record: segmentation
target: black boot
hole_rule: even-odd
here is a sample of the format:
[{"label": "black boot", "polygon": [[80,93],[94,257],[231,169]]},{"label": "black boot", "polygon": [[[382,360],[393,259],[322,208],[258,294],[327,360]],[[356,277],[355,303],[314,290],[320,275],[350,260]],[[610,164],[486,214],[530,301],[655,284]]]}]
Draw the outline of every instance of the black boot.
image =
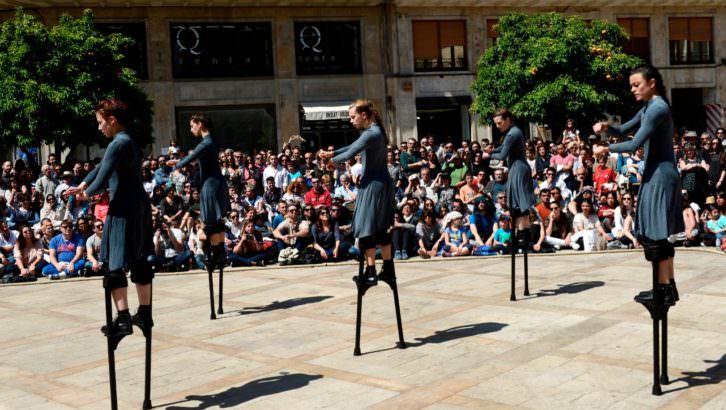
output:
[{"label": "black boot", "polygon": [[636,302],[646,305],[655,305],[674,306],[676,301],[673,286],[670,284],[659,284],[654,293],[652,290],[648,291],[642,291],[634,298]]},{"label": "black boot", "polygon": [[151,316],[151,309],[150,305],[140,305],[136,313],[131,317],[131,321],[133,325],[137,326],[143,333],[146,337],[148,332],[154,325],[153,320]]},{"label": "black boot", "polygon": [[396,278],[394,265],[393,260],[384,260],[382,269],[379,275],[378,274],[378,279],[390,285],[396,282]]},{"label": "black boot", "polygon": [[670,279],[670,285],[672,285],[673,291],[674,299],[677,303],[680,299],[679,298],[679,294],[677,289],[675,280],[674,279]]},{"label": "black boot", "polygon": [[110,332],[106,325],[102,326],[101,331],[105,336],[116,338],[115,344],[117,345],[120,340],[124,337],[133,333],[133,329],[130,315],[128,310],[118,312],[117,316],[112,323]]},{"label": "black boot", "polygon": [[213,266],[223,268],[226,266],[227,259],[227,255],[224,243],[221,243],[216,245],[211,246],[211,258]]},{"label": "black boot", "polygon": [[363,284],[370,287],[371,286],[376,286],[378,281],[378,279],[375,266],[368,266],[365,271],[364,273],[363,280]]}]

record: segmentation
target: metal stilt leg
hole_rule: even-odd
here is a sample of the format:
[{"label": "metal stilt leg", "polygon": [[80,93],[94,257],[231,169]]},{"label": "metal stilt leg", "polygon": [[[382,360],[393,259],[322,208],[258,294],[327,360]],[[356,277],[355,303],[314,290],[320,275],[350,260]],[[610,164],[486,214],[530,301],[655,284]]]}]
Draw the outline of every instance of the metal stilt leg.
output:
[{"label": "metal stilt leg", "polygon": [[[114,342],[114,338],[110,332],[106,336],[107,341],[109,374],[110,396],[112,410],[118,410],[116,384],[115,361],[115,357],[114,353],[117,343]],[[106,329],[113,329],[112,311],[112,300],[110,290],[105,288],[104,290],[106,325]]]},{"label": "metal stilt leg", "polygon": [[668,368],[668,321],[667,323],[668,308],[667,307],[662,311],[661,326],[661,334],[662,346],[661,359],[662,363],[661,367],[660,384],[669,385]]},{"label": "metal stilt leg", "polygon": [[207,264],[208,278],[209,286],[210,306],[211,312],[210,316],[210,320],[214,320],[216,319],[214,303],[214,291],[213,276],[214,264],[211,255],[211,249],[207,254],[207,261],[206,259]]},{"label": "metal stilt leg", "polygon": [[516,301],[515,284],[516,259],[515,261],[517,251],[516,238],[517,231],[513,229],[512,234],[510,241],[510,247],[509,245],[511,256],[511,284],[510,301]]},{"label": "metal stilt leg", "polygon": [[217,314],[223,314],[223,306],[222,308],[223,300],[223,279],[224,263],[220,263],[219,266],[219,294],[218,298],[219,298]]},{"label": "metal stilt leg", "polygon": [[363,278],[363,270],[364,262],[362,256],[359,262],[358,276],[353,278],[356,283],[357,287],[357,308],[356,327],[356,331],[354,353],[355,356],[361,356],[360,343],[361,321],[363,293],[366,291],[362,289],[364,279]]},{"label": "metal stilt leg", "polygon": [[522,249],[523,247],[524,267],[524,296],[528,296],[530,295],[528,283],[528,255],[529,239],[529,235],[527,235],[523,244]]},{"label": "metal stilt leg", "polygon": [[[389,261],[384,261],[384,271],[379,275],[379,279],[389,285],[393,293],[395,310],[397,323],[397,327],[399,339],[397,346],[402,349],[407,348],[403,334],[402,323],[398,293],[395,271],[393,260]],[[385,266],[386,263],[390,263],[390,271],[386,271]]]},{"label": "metal stilt leg", "polygon": [[[151,362],[152,340],[152,327],[145,328],[147,329],[142,329],[145,339],[145,381],[144,394],[143,409],[147,410],[152,408],[150,396],[151,386]],[[153,300],[153,284],[150,285],[150,296],[149,315],[151,318],[152,308],[151,310],[152,305],[151,300]]]}]

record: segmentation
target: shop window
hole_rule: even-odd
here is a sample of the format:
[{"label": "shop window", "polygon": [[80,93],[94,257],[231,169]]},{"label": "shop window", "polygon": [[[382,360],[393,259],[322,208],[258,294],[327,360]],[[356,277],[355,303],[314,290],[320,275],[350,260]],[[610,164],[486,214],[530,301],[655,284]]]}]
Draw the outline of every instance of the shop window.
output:
[{"label": "shop window", "polygon": [[295,33],[296,71],[299,75],[358,74],[362,72],[361,66],[360,23],[356,21],[340,22],[324,21],[326,22],[295,22],[294,27]]},{"label": "shop window", "polygon": [[714,63],[713,48],[713,38],[712,17],[703,17],[681,18],[672,17],[668,19],[669,25],[669,37],[670,59],[671,64],[695,64]]},{"label": "shop window", "polygon": [[259,23],[170,23],[174,78],[208,78],[212,77],[223,78],[236,77],[273,76],[273,53],[271,27],[270,23],[261,22]]},{"label": "shop window", "polygon": [[466,24],[464,20],[445,20],[441,21],[412,21],[414,50],[414,61],[415,71],[459,71],[467,69],[466,42]]},{"label": "shop window", "polygon": [[133,23],[96,23],[95,26],[100,33],[107,35],[118,33],[130,38],[134,41],[124,52],[124,65],[129,68],[133,69],[139,79],[148,79],[147,41],[146,36],[146,27],[144,22],[135,22]]},{"label": "shop window", "polygon": [[195,113],[204,113],[212,119],[213,125],[212,131],[221,147],[237,149],[250,152],[256,149],[276,149],[277,143],[275,121],[275,111],[273,105],[246,105],[242,106],[176,107],[176,119],[177,141],[183,150],[193,149],[199,141],[197,137],[191,136],[189,123],[191,115]]},{"label": "shop window", "polygon": [[486,19],[486,30],[487,28],[486,37],[486,42],[487,48],[494,46],[496,42],[499,35],[498,30],[497,24],[499,23],[498,19]]},{"label": "shop window", "polygon": [[650,62],[650,56],[649,19],[647,18],[618,18],[617,23],[629,34],[630,39],[625,42],[623,49],[627,54],[634,55],[639,57],[646,62]]}]

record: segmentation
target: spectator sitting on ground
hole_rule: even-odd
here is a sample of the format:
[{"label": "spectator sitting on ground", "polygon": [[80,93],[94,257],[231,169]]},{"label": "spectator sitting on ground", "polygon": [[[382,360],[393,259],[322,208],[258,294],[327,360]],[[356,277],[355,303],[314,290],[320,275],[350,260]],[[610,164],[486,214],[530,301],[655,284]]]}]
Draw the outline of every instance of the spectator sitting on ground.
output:
[{"label": "spectator sitting on ground", "polygon": [[287,185],[287,190],[282,199],[289,203],[292,202],[300,203],[304,203],[304,196],[306,192],[307,188],[305,183],[301,177],[300,179],[292,181],[291,183]]},{"label": "spectator sitting on ground", "polygon": [[194,259],[194,266],[198,269],[206,270],[205,259],[205,255],[202,246],[203,241],[206,241],[206,236],[203,231],[201,221],[197,219],[194,221],[194,225],[192,229],[189,233],[187,244],[188,244],[188,248]]},{"label": "spectator sitting on ground", "polygon": [[598,233],[605,238],[609,237],[593,210],[593,205],[590,199],[584,198],[579,205],[579,211],[575,216],[573,220],[574,234],[571,240],[578,243],[582,242],[582,248],[586,251],[596,250],[597,238]]},{"label": "spectator sitting on ground", "polygon": [[391,229],[392,245],[394,252],[394,259],[399,260],[408,260],[409,254],[413,254],[413,249],[415,242],[415,228],[418,220],[412,211],[412,206],[408,203],[404,203],[400,212],[394,213],[394,224]]},{"label": "spectator sitting on ground", "polygon": [[346,204],[354,202],[357,196],[357,190],[355,186],[351,184],[351,180],[349,176],[345,174],[340,176],[340,186],[335,189],[334,197],[341,198],[344,204]]},{"label": "spectator sitting on ground", "polygon": [[169,224],[180,224],[184,213],[183,203],[180,197],[176,194],[176,190],[173,185],[166,188],[165,196],[161,201],[160,210],[163,221]]},{"label": "spectator sitting on ground", "polygon": [[357,257],[358,254],[357,249],[352,247],[351,244],[344,240],[343,236],[340,231],[338,224],[334,222],[331,218],[329,210],[325,209],[321,209],[318,215],[318,219],[316,223],[312,225],[313,246],[319,254],[320,259],[325,260],[344,260]]},{"label": "spectator sitting on ground", "polygon": [[263,199],[265,203],[271,206],[274,206],[279,203],[282,197],[282,193],[281,189],[276,187],[274,177],[268,177],[265,182],[265,190],[263,194]]},{"label": "spectator sitting on ground", "polygon": [[486,246],[489,246],[495,252],[502,254],[508,254],[510,249],[509,245],[512,233],[511,226],[511,218],[507,215],[502,215],[499,220],[497,229],[492,234],[486,242]]},{"label": "spectator sitting on ground", "polygon": [[57,235],[50,241],[49,248],[49,264],[43,268],[42,272],[43,276],[53,279],[60,279],[64,277],[73,277],[78,276],[85,265],[84,254],[85,242],[82,236],[73,231],[73,226],[71,221],[66,220],[61,223],[61,233]]},{"label": "spectator sitting on ground", "polygon": [[28,280],[32,280],[36,277],[41,276],[42,269],[45,265],[43,258],[43,250],[42,243],[35,236],[31,228],[26,225],[20,226],[20,234],[17,240],[14,250],[14,254],[15,264],[22,281]]},{"label": "spectator sitting on ground", "polygon": [[635,248],[639,247],[639,243],[636,237],[625,231],[624,226],[625,219],[629,216],[634,217],[635,209],[633,205],[633,194],[627,191],[622,194],[622,202],[614,210],[612,218],[613,218],[613,223],[611,231],[611,235],[622,244],[627,246],[631,246]]},{"label": "spectator sitting on ground", "polygon": [[545,243],[552,246],[558,250],[562,248],[569,247],[576,250],[580,248],[579,244],[572,242],[572,235],[573,233],[572,226],[569,220],[562,210],[562,206],[559,201],[551,198],[550,205],[550,214],[548,219],[544,220],[545,226]]},{"label": "spectator sitting on ground", "polygon": [[504,170],[503,168],[498,168],[493,171],[493,180],[489,181],[483,190],[492,198],[496,197],[500,193],[505,193],[506,189],[506,180]]},{"label": "spectator sitting on ground", "polygon": [[299,222],[299,206],[295,203],[287,204],[287,215],[284,221],[279,224],[273,232],[273,235],[277,241],[278,250],[282,250],[289,247],[297,248],[299,252],[303,249],[302,245],[302,241],[298,241],[299,238],[308,236],[310,229],[309,223],[306,221]]},{"label": "spectator sitting on ground", "polygon": [[186,271],[189,267],[189,258],[192,256],[190,251],[185,250],[183,236],[183,232],[179,229],[170,225],[166,222],[162,222],[156,229],[153,237],[154,251],[154,255],[150,258],[150,262],[157,266],[161,266],[164,270],[171,271]]},{"label": "spectator sitting on ground", "polygon": [[437,255],[443,238],[441,234],[441,226],[437,223],[435,214],[432,209],[424,210],[422,218],[416,226],[416,238],[419,246],[418,253],[422,258],[427,259]]},{"label": "spectator sitting on ground", "polygon": [[483,246],[492,233],[494,226],[494,217],[493,213],[494,207],[492,203],[485,197],[479,196],[475,201],[475,210],[469,217],[469,226],[470,238],[474,246]]},{"label": "spectator sitting on ground", "polygon": [[441,255],[446,257],[451,256],[464,256],[469,255],[470,251],[468,244],[468,239],[466,233],[461,229],[463,217],[465,217],[459,212],[453,211],[446,215],[445,220],[443,234],[444,245],[440,253]]},{"label": "spectator sitting on ground", "polygon": [[243,225],[243,231],[238,242],[234,247],[229,257],[230,263],[232,267],[245,266],[264,266],[266,257],[266,253],[263,249],[262,242],[262,236],[254,227],[253,221],[245,221]]},{"label": "spectator sitting on ground", "polygon": [[101,245],[103,233],[104,223],[103,221],[98,220],[93,223],[94,234],[87,238],[85,243],[86,249],[86,258],[87,260],[85,266],[86,272],[85,276],[98,275],[102,275],[104,274],[102,270],[103,266],[103,262],[99,260],[100,258]]}]

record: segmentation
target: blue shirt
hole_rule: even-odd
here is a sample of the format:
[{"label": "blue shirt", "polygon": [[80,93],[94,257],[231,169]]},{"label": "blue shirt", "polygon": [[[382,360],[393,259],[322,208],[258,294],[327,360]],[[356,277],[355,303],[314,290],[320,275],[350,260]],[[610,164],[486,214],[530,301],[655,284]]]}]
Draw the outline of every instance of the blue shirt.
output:
[{"label": "blue shirt", "polygon": [[81,235],[73,234],[70,240],[65,240],[63,234],[58,234],[49,242],[49,249],[55,249],[56,253],[56,258],[58,262],[70,262],[74,257],[78,248],[85,246],[85,241]]}]

